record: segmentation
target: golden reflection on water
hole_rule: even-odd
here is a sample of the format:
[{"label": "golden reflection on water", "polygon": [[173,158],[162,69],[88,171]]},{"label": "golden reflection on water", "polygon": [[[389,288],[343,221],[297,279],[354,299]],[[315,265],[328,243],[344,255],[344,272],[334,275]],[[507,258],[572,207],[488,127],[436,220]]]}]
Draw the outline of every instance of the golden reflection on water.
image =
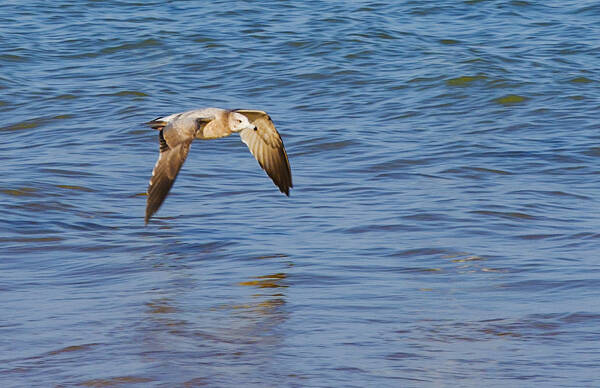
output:
[{"label": "golden reflection on water", "polygon": [[284,273],[275,273],[277,274],[259,276],[255,278],[257,280],[246,281],[238,283],[238,285],[245,286],[255,286],[259,288],[274,288],[287,287],[287,285],[281,284],[280,280],[284,279],[288,276]]},{"label": "golden reflection on water", "polygon": [[[236,309],[249,309],[260,315],[278,314],[276,310],[285,305],[285,296],[281,291],[283,290],[277,290],[280,292],[275,292],[271,294],[258,293],[251,296],[254,298],[263,300],[237,305],[232,305],[231,308]],[[283,283],[288,276],[284,273],[274,273],[276,274],[258,276],[252,280],[240,282],[237,284],[240,286],[254,287],[260,289],[275,289],[286,288],[289,286]]]},{"label": "golden reflection on water", "polygon": [[172,306],[169,305],[169,299],[165,298],[156,299],[145,304],[148,308],[148,312],[151,314],[162,314],[173,313],[177,310]]}]

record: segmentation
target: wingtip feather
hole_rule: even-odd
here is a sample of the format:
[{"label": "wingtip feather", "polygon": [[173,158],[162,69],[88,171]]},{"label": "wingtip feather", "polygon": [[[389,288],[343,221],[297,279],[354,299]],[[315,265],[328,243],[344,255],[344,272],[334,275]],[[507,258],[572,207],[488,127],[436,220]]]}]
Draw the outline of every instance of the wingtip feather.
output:
[{"label": "wingtip feather", "polygon": [[161,129],[168,124],[167,123],[167,122],[160,120],[160,118],[156,118],[158,119],[155,119],[145,123],[144,124],[149,126],[154,129],[160,130]]}]

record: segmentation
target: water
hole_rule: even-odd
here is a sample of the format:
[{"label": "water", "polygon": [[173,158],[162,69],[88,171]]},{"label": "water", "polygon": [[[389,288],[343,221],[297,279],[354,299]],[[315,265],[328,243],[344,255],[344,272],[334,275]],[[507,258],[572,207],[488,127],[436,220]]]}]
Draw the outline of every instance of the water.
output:
[{"label": "water", "polygon": [[[595,386],[600,384],[600,266],[599,166],[600,60],[600,11],[596,1],[500,1],[422,2],[214,2],[200,6],[197,2],[4,2],[0,7],[0,102],[2,138],[0,248],[0,381],[2,386],[393,386],[414,387]],[[156,133],[140,124],[161,115],[203,106],[264,109],[271,115],[287,146],[295,185],[289,198],[281,195],[237,137],[195,143],[171,194],[154,220],[144,228],[145,190],[158,150]]]}]

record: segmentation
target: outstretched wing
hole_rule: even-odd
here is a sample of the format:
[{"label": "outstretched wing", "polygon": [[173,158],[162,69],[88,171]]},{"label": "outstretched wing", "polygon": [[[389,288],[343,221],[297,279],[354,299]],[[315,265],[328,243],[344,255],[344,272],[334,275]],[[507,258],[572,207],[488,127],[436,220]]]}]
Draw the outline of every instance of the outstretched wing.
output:
[{"label": "outstretched wing", "polygon": [[161,206],[168,194],[181,168],[187,157],[192,140],[182,142],[171,148],[167,143],[164,137],[163,130],[159,131],[159,142],[160,152],[159,157],[154,167],[148,188],[148,193],[145,220],[146,225],[152,216]]},{"label": "outstretched wing", "polygon": [[249,121],[256,126],[256,129],[245,129],[240,132],[241,139],[245,143],[260,165],[282,192],[289,196],[289,189],[293,187],[290,166],[283,142],[273,123],[267,113],[263,111],[239,109],[235,111],[248,117]]}]

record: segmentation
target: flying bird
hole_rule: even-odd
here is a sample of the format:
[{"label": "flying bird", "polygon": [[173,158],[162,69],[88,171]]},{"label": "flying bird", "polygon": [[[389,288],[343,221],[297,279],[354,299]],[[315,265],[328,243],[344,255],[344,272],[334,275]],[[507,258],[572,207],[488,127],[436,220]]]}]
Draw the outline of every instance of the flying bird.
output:
[{"label": "flying bird", "polygon": [[240,109],[234,110],[228,110],[217,108],[204,108],[160,117],[145,124],[159,131],[159,156],[152,172],[148,188],[148,192],[145,219],[145,224],[161,206],[168,194],[188,154],[193,139],[209,140],[228,136],[234,133],[239,133],[242,140],[247,146],[258,162],[282,193],[289,197],[289,189],[293,187],[290,166],[283,142],[268,114],[264,111]]}]

